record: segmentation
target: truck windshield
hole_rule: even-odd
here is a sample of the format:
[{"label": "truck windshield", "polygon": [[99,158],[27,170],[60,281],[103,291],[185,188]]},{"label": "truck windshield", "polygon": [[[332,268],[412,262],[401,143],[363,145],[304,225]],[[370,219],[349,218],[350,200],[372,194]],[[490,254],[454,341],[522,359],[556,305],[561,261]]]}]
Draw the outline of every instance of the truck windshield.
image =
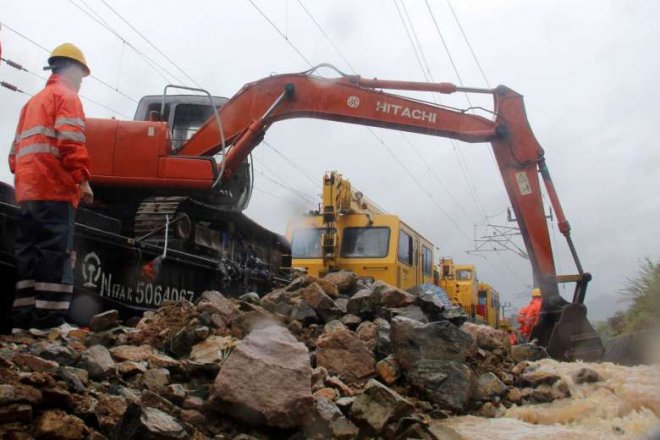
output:
[{"label": "truck windshield", "polygon": [[292,258],[322,258],[321,241],[321,237],[324,230],[316,228],[309,228],[307,229],[301,229],[293,232],[291,242]]},{"label": "truck windshield", "polygon": [[456,279],[459,280],[464,281],[471,280],[472,278],[471,270],[457,270],[456,273]]},{"label": "truck windshield", "polygon": [[389,228],[385,227],[353,227],[344,229],[341,247],[341,256],[348,258],[381,258],[386,257],[388,253],[390,232]]}]

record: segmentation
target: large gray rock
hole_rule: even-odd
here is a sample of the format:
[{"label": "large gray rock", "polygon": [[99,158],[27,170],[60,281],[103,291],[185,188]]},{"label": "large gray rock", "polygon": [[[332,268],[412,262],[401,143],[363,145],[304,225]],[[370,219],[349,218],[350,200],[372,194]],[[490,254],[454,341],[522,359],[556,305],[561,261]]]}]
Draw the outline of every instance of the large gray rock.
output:
[{"label": "large gray rock", "polygon": [[359,316],[364,319],[374,319],[380,306],[380,294],[381,290],[374,285],[360,290],[353,295],[349,300],[347,306],[347,312],[354,315]]},{"label": "large gray rock", "polygon": [[247,423],[285,428],[299,426],[307,412],[312,409],[311,381],[312,371],[309,359],[309,353],[304,344],[298,342],[286,328],[275,325],[254,330],[239,343],[225,362],[212,387],[210,401],[221,411],[226,412]]},{"label": "large gray rock", "polygon": [[206,312],[211,315],[215,313],[219,314],[226,322],[230,322],[240,314],[238,306],[231,300],[227,298],[219,292],[215,291],[206,291],[202,293],[196,307],[197,311],[201,313]]},{"label": "large gray rock", "polygon": [[128,408],[118,424],[114,428],[111,438],[125,440],[141,439],[148,440],[159,440],[180,439],[189,438],[189,435],[180,421],[168,414],[158,409],[150,407],[141,407],[132,403]]},{"label": "large gray rock", "polygon": [[393,353],[403,368],[408,369],[412,368],[422,360],[451,360],[464,362],[473,344],[472,338],[466,333],[447,321],[441,321],[423,324],[413,320],[401,317],[397,317],[392,321],[391,338]]},{"label": "large gray rock", "polygon": [[119,317],[119,313],[117,309],[112,309],[93,316],[90,320],[89,325],[90,329],[94,332],[100,332],[114,327],[118,325]]},{"label": "large gray rock", "polygon": [[89,375],[89,377],[95,380],[101,380],[106,378],[115,370],[115,364],[108,349],[100,345],[94,345],[86,350],[83,354],[82,359],[82,363]]},{"label": "large gray rock", "polygon": [[503,394],[507,391],[507,387],[492,371],[481,375],[477,378],[474,398],[478,400],[488,400],[496,396],[499,396]]},{"label": "large gray rock", "polygon": [[346,329],[337,328],[333,331],[324,333],[318,338],[317,343],[316,361],[318,366],[324,367],[330,371],[336,372],[342,380],[348,383],[352,383],[365,378],[375,373],[375,358],[373,352],[364,341],[360,340],[353,333]]},{"label": "large gray rock", "polygon": [[424,396],[430,401],[452,411],[461,412],[465,410],[474,393],[475,381],[473,372],[467,365],[459,361],[445,360],[427,360],[421,361],[406,371],[406,376],[412,385]]},{"label": "large gray rock", "polygon": [[360,430],[349,420],[345,417],[336,405],[331,400],[321,397],[315,399],[314,407],[305,422],[304,431],[306,439],[324,439],[351,440],[355,438]]},{"label": "large gray rock", "polygon": [[410,319],[424,324],[430,322],[426,315],[419,306],[413,305],[409,305],[405,307],[397,308],[381,309],[380,314],[382,316],[384,316],[391,320],[397,317],[402,317]]},{"label": "large gray rock", "polygon": [[360,424],[366,426],[372,431],[376,433],[380,432],[389,422],[394,421],[411,414],[413,410],[413,405],[407,400],[394,391],[377,381],[372,379],[367,384],[362,394],[357,396],[351,407],[350,412],[351,418]]},{"label": "large gray rock", "polygon": [[516,362],[527,361],[535,361],[549,357],[547,351],[543,348],[534,343],[524,343],[522,344],[516,344],[511,347],[511,353],[513,358]]}]

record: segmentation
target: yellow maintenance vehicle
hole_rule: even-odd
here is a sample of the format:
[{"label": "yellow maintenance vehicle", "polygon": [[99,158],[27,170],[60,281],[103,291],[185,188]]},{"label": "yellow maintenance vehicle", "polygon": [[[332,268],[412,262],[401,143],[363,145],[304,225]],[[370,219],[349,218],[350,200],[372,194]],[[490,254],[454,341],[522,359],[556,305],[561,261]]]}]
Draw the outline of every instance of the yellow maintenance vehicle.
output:
[{"label": "yellow maintenance vehicle", "polygon": [[369,200],[359,191],[353,188],[349,180],[336,171],[325,173],[323,180],[322,202],[319,209],[289,220],[285,236],[291,244],[292,267],[301,269],[314,276],[322,276],[330,271],[347,270],[355,272],[357,276],[368,281],[381,280],[391,285],[406,289],[420,284],[433,282],[433,244],[395,215],[390,214]]},{"label": "yellow maintenance vehicle", "polygon": [[501,321],[500,310],[500,303],[499,292],[493,288],[490,284],[479,282],[478,285],[478,300],[476,308],[477,319],[482,321],[486,324],[496,328],[500,328]]},{"label": "yellow maintenance vehicle", "polygon": [[478,280],[475,266],[464,264],[461,265],[455,264],[452,258],[441,258],[438,267],[435,283],[445,291],[451,301],[462,306],[464,310],[473,321],[477,319],[478,287]]}]

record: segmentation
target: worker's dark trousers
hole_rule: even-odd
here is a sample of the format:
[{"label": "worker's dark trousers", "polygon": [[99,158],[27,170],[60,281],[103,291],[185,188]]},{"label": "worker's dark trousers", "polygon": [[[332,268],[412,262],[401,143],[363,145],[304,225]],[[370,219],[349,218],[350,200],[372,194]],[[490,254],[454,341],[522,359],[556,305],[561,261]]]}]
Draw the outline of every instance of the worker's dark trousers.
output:
[{"label": "worker's dark trousers", "polygon": [[30,327],[45,328],[57,326],[65,322],[64,318],[70,306],[73,289],[73,271],[71,255],[73,243],[74,221],[75,210],[70,203],[55,201],[28,201],[20,203],[20,216],[16,235],[15,250],[17,269],[16,295],[13,304],[12,316],[14,327],[26,328]]}]

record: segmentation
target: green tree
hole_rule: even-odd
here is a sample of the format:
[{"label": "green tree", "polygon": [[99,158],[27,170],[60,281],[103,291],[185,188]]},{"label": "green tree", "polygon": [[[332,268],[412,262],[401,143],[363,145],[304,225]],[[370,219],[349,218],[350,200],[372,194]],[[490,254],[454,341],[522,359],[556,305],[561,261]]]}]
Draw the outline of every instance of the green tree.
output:
[{"label": "green tree", "polygon": [[646,258],[641,262],[639,272],[637,277],[628,279],[625,286],[620,293],[626,300],[631,302],[631,304],[622,317],[616,316],[610,319],[614,332],[620,334],[656,327],[660,324],[660,264],[654,263],[650,258]]}]

